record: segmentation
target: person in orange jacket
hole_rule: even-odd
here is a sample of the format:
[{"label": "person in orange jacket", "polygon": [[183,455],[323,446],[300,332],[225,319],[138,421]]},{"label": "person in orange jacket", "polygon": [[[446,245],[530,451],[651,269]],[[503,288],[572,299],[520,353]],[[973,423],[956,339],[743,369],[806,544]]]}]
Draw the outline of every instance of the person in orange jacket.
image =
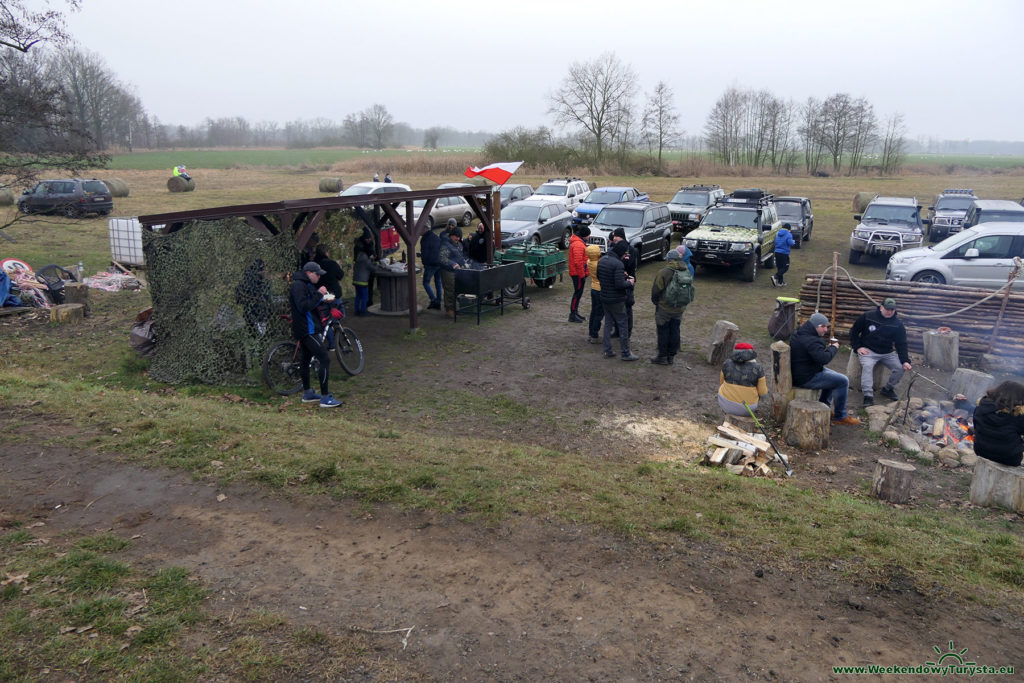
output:
[{"label": "person in orange jacket", "polygon": [[586,322],[586,318],[578,314],[578,309],[588,272],[588,260],[585,239],[591,234],[588,226],[580,226],[570,239],[568,258],[568,270],[574,286],[574,290],[570,306],[569,322],[579,323]]}]

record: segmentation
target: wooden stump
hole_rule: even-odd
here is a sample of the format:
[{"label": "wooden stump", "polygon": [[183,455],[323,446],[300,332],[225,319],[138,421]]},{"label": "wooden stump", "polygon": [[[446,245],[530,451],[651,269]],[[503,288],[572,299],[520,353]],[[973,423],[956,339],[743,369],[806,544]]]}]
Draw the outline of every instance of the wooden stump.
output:
[{"label": "wooden stump", "polygon": [[999,506],[1024,514],[1024,467],[1003,465],[984,458],[978,458],[974,471],[969,498],[972,504],[989,507]]},{"label": "wooden stump", "polygon": [[[849,356],[846,372],[849,382],[849,390],[862,391],[862,366],[860,362],[860,357],[854,349]],[[884,386],[888,376],[884,373],[888,370],[882,363],[876,363],[873,369],[873,390],[877,392]]]},{"label": "wooden stump", "polygon": [[924,359],[927,364],[938,369],[950,372],[955,371],[959,366],[959,333],[955,331],[941,332],[937,330],[929,330],[922,333]]},{"label": "wooden stump", "polygon": [[167,187],[170,192],[174,193],[195,191],[195,183],[194,179],[190,179],[186,180],[183,176],[171,176],[167,182]]},{"label": "wooden stump", "polygon": [[733,350],[735,337],[738,330],[738,326],[728,321],[720,320],[714,324],[711,342],[708,349],[707,361],[713,366],[720,366],[729,356]]},{"label": "wooden stump", "polygon": [[917,470],[914,466],[907,463],[886,459],[879,459],[876,465],[870,490],[870,494],[879,499],[895,503],[906,503],[909,499],[913,473]]},{"label": "wooden stump", "polygon": [[950,389],[954,394],[960,393],[965,395],[970,405],[975,405],[978,401],[995,382],[993,375],[963,368],[957,368],[954,372],[950,382]]},{"label": "wooden stump", "polygon": [[820,402],[821,389],[811,389],[799,387],[794,387],[789,394],[789,401],[802,400],[814,402]]},{"label": "wooden stump", "polygon": [[320,192],[329,193],[340,193],[343,189],[342,179],[337,177],[330,177],[328,178],[320,178],[318,187]]},{"label": "wooden stump", "polygon": [[78,282],[66,282],[64,291],[65,304],[82,304],[84,307],[84,314],[87,318],[90,314],[88,294],[89,296],[89,288],[86,284]]},{"label": "wooden stump", "polygon": [[51,307],[50,312],[51,322],[58,323],[78,322],[84,320],[85,305],[80,304],[62,304]]},{"label": "wooden stump", "polygon": [[770,393],[773,416],[777,423],[784,421],[792,387],[792,380],[790,360],[790,347],[785,341],[775,341],[770,347],[772,354],[772,369]]},{"label": "wooden stump", "polygon": [[783,436],[788,444],[805,450],[819,450],[825,448],[829,444],[831,421],[831,410],[829,406],[818,401],[792,400],[788,406],[783,431]]}]

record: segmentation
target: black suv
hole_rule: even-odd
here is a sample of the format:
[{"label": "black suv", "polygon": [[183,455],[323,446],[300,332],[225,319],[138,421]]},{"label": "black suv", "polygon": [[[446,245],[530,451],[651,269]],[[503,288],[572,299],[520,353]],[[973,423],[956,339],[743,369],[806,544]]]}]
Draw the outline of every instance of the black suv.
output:
[{"label": "black suv", "polygon": [[800,249],[803,241],[810,240],[813,227],[813,214],[811,200],[805,197],[787,196],[777,197],[774,200],[779,219],[783,224],[788,223],[791,228],[791,233],[794,239],[794,248]]},{"label": "black suv", "polygon": [[89,179],[75,178],[71,179],[45,180],[40,182],[33,188],[25,190],[17,201],[18,210],[25,214],[59,213],[69,217],[79,217],[91,213],[107,216],[113,209],[112,195],[106,185],[98,179]]},{"label": "black suv", "polygon": [[590,225],[591,234],[587,239],[587,243],[600,245],[602,253],[606,252],[611,242],[611,234],[617,228],[623,228],[626,239],[638,252],[641,261],[651,258],[662,260],[669,250],[672,231],[672,218],[667,204],[646,202],[623,202],[605,206]]},{"label": "black suv", "polygon": [[958,188],[948,188],[937,196],[933,206],[929,206],[929,217],[923,222],[928,226],[928,241],[937,243],[952,234],[959,232],[963,229],[964,220],[976,197],[972,189]]}]

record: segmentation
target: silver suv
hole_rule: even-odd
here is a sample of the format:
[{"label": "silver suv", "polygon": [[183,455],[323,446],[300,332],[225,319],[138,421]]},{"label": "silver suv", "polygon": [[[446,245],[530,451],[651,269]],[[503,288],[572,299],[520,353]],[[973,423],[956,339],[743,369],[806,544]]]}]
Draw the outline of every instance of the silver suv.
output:
[{"label": "silver suv", "polygon": [[937,242],[963,229],[964,219],[972,203],[976,198],[972,189],[947,189],[937,196],[934,206],[928,207],[930,213],[928,220],[923,221],[928,227],[928,241]]},{"label": "silver suv", "polygon": [[897,252],[907,249],[920,247],[923,243],[923,235],[924,227],[920,215],[921,207],[915,198],[899,197],[881,197],[877,196],[870,201],[862,215],[855,215],[854,219],[859,222],[851,234],[849,245],[849,264],[859,264],[863,255],[888,258]]},{"label": "silver suv", "polygon": [[[999,222],[984,224],[966,229],[947,238],[937,245],[909,250],[895,254],[889,259],[885,279],[997,289],[1005,285],[1014,267],[1014,257],[1024,256],[1024,222]],[[1018,291],[1024,288],[1024,279],[1017,278],[1012,286]]]},{"label": "silver suv", "polygon": [[540,185],[534,193],[546,199],[552,199],[562,202],[571,211],[577,207],[590,192],[590,187],[588,183],[580,178],[567,178],[560,179],[551,179]]}]

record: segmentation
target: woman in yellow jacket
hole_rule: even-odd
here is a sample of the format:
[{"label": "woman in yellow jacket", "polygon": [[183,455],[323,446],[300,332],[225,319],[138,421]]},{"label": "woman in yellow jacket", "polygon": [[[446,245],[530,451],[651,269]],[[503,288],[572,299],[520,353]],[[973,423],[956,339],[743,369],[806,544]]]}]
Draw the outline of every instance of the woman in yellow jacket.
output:
[{"label": "woman in yellow jacket", "polygon": [[723,364],[720,376],[720,386],[718,394],[718,402],[723,411],[730,415],[748,415],[744,402],[753,410],[757,407],[760,397],[767,395],[767,387],[764,370],[756,360],[756,353],[750,343],[737,343],[731,356]]},{"label": "woman in yellow jacket", "polygon": [[591,307],[588,321],[589,331],[588,341],[593,344],[598,344],[602,342],[599,335],[604,313],[600,293],[600,283],[596,275],[598,262],[602,255],[599,245],[589,243],[585,250],[587,261],[587,269],[591,276]]}]

